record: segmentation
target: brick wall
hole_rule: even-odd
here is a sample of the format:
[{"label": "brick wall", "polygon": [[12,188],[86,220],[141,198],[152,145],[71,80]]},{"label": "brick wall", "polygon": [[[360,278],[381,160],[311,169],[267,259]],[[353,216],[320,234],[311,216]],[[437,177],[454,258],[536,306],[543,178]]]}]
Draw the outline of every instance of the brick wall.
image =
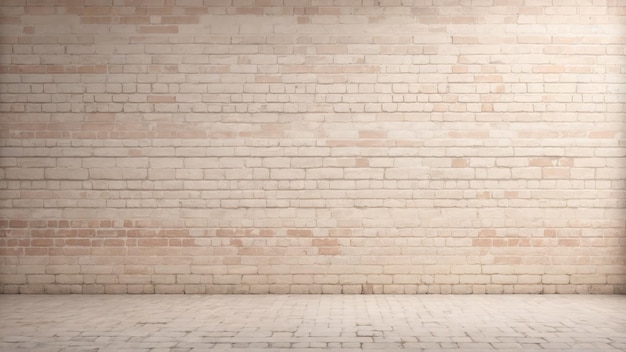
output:
[{"label": "brick wall", "polygon": [[0,293],[626,293],[625,74],[626,2],[617,0],[2,0],[0,7],[0,155]]}]

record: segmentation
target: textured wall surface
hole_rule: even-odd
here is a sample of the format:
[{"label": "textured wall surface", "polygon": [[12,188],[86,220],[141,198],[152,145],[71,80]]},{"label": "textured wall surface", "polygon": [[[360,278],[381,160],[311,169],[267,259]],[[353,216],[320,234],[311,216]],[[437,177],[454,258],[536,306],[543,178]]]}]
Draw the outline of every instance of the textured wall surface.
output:
[{"label": "textured wall surface", "polygon": [[0,166],[0,293],[607,293],[626,292],[625,98],[626,88],[626,2],[617,0],[55,0],[2,0],[0,6]]}]

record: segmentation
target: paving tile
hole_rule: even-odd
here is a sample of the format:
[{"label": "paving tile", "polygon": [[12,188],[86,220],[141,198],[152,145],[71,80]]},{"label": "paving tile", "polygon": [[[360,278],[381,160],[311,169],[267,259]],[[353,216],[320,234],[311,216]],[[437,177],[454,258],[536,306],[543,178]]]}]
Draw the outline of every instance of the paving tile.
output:
[{"label": "paving tile", "polygon": [[465,296],[423,295],[144,295],[135,296],[114,295],[0,295],[0,351],[69,352],[138,352],[258,351],[408,351],[538,351],[547,352],[568,351],[611,352],[624,351],[626,347],[626,296],[563,295]]}]

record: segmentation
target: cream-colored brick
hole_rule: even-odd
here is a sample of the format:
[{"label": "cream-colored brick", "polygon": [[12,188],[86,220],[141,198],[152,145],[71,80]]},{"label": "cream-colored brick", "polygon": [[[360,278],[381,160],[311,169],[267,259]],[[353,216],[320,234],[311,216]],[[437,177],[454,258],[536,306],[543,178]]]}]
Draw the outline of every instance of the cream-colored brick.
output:
[{"label": "cream-colored brick", "polygon": [[5,285],[23,285],[27,283],[28,282],[31,283],[35,283],[31,281],[29,277],[27,282],[27,276],[28,275],[16,274],[0,274],[0,283],[4,284]]},{"label": "cream-colored brick", "polygon": [[517,283],[522,284],[536,284],[541,283],[542,279],[542,275],[518,275],[517,278]]},{"label": "cream-colored brick", "polygon": [[25,169],[17,168],[9,168],[4,170],[5,174],[5,178],[10,180],[14,179],[15,180],[29,180],[44,179],[44,169],[40,168],[23,168]]},{"label": "cream-colored brick", "polygon": [[507,285],[514,284],[518,283],[518,276],[514,275],[492,275],[491,278],[491,282],[494,284],[500,284]]},{"label": "cream-colored brick", "polygon": [[32,285],[41,284],[47,284],[52,283],[56,280],[54,275],[38,275],[32,274],[34,275],[27,275],[26,278],[27,282]]},{"label": "cream-colored brick", "polygon": [[570,280],[570,279],[569,275],[553,275],[545,274],[547,275],[542,275],[542,283],[547,284],[555,284],[560,285],[565,284],[569,284]]}]

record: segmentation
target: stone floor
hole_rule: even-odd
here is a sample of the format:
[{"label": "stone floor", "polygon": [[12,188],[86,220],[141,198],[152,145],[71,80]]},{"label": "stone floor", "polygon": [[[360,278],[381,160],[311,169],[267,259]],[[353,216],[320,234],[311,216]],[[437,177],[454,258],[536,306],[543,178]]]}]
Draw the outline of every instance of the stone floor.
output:
[{"label": "stone floor", "polygon": [[416,351],[626,351],[626,296],[590,295],[293,295],[0,295],[0,351],[108,351],[113,352],[136,351],[218,351],[297,350],[388,351],[403,350]]}]

